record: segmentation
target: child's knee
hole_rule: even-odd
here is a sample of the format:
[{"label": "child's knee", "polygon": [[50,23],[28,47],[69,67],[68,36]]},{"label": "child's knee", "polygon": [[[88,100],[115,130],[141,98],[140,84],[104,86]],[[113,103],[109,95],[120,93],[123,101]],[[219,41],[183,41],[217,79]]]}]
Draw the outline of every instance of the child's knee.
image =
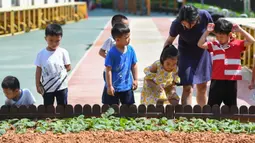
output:
[{"label": "child's knee", "polygon": [[187,94],[191,94],[193,89],[192,86],[183,86],[183,92]]}]

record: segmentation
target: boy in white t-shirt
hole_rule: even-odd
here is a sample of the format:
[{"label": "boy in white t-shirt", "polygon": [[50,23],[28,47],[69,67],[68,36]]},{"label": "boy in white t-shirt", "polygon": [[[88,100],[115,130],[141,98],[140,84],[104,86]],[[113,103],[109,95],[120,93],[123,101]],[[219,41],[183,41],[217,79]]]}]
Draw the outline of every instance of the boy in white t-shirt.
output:
[{"label": "boy in white t-shirt", "polygon": [[[106,58],[106,56],[110,49],[115,45],[115,41],[111,35],[104,43],[102,47],[101,47],[99,51],[99,55],[104,58]],[[111,22],[112,28],[116,23],[120,23],[124,24],[129,25],[129,22],[127,17],[123,15],[119,14],[115,15],[112,18]],[[105,72],[104,70],[103,74],[104,82],[105,80]]]},{"label": "boy in white t-shirt", "polygon": [[68,51],[60,47],[59,46],[61,39],[62,39],[63,31],[60,25],[56,24],[51,24],[46,27],[45,34],[46,35],[45,39],[47,42],[48,46],[40,51],[37,55],[35,62],[36,68],[36,84],[37,92],[43,96],[44,101],[44,105],[53,105],[54,103],[55,98],[56,96],[57,104],[60,105],[66,105],[67,103],[68,89],[67,72],[71,70],[71,64]]},{"label": "boy in white t-shirt", "polygon": [[1,85],[4,93],[7,98],[5,102],[5,105],[14,105],[18,106],[23,105],[33,105],[36,101],[34,97],[30,91],[29,89],[20,89],[20,84],[17,78],[13,76],[8,76],[4,78]]},{"label": "boy in white t-shirt", "polygon": [[[107,53],[110,49],[111,48],[115,45],[115,41],[111,35],[104,43],[100,50],[99,51],[99,55],[103,57],[104,58],[106,58],[106,55]],[[111,23],[112,27],[117,23],[122,23],[128,25],[129,25],[129,22],[127,17],[123,15],[119,14],[115,15],[112,18]]]}]

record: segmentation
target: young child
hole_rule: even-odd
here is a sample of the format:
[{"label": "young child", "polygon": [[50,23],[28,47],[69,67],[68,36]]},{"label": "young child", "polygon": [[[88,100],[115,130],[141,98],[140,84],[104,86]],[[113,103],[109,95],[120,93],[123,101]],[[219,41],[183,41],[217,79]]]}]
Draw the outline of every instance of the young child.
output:
[{"label": "young child", "polygon": [[[100,50],[99,49],[99,54],[101,57],[106,58],[106,55],[107,53],[110,49],[111,48],[115,45],[115,41],[111,35],[104,43]],[[129,25],[128,18],[126,16],[119,14],[115,15],[112,18],[111,22],[112,28],[116,23],[120,23],[124,24]]]},{"label": "young child", "polygon": [[[111,48],[115,45],[115,41],[111,35],[104,43],[100,50],[99,51],[99,55],[104,58],[106,58],[106,56],[110,49]],[[119,14],[113,16],[111,21],[112,27],[117,23],[121,23],[124,24],[129,25],[129,22],[126,16]],[[105,79],[105,72],[104,70],[103,75],[104,81]],[[104,90],[106,90],[105,88]]]},{"label": "young child", "polygon": [[67,79],[67,72],[71,70],[71,64],[69,56],[68,51],[60,47],[59,46],[61,40],[63,35],[63,32],[61,26],[57,24],[51,24],[47,26],[45,33],[46,36],[45,39],[48,45],[48,46],[40,51],[37,56],[35,61],[36,69],[36,84],[37,92],[43,96],[44,101],[44,105],[53,105],[54,103],[54,98],[56,97],[58,106],[59,105],[66,105],[67,103],[68,82]]},{"label": "young child", "polygon": [[130,104],[128,105],[135,103],[134,98],[133,90],[137,89],[138,80],[137,61],[136,54],[133,48],[129,45],[128,45],[130,41],[130,30],[127,25],[119,23],[115,24],[111,31],[112,36],[116,42],[116,45],[111,48],[106,57],[105,63],[106,69],[106,82],[107,92],[105,89],[102,99],[102,103],[105,104],[119,104],[120,101],[121,103],[122,104]]},{"label": "young child", "polygon": [[[230,22],[224,19],[218,19],[215,24],[211,23],[208,24],[207,29],[202,36],[198,42],[198,46],[204,49],[208,49],[209,51],[213,53],[213,58],[212,77],[209,94],[208,105],[212,106],[216,104],[220,106],[222,102],[226,105],[230,106],[237,105],[237,80],[242,80],[241,67],[241,63],[240,56],[242,52],[247,48],[244,47],[251,45],[255,41],[253,37],[238,25],[234,25]],[[214,32],[217,40],[212,42],[206,42],[206,38],[210,32]],[[240,40],[236,39],[232,36],[232,32],[240,32],[244,36],[246,40]]]},{"label": "young child", "polygon": [[163,50],[160,57],[160,60],[155,61],[151,66],[144,68],[144,72],[146,75],[144,79],[143,88],[141,94],[141,104],[149,105],[150,104],[155,104],[160,101],[168,101],[173,105],[177,105],[179,102],[179,98],[175,90],[175,84],[180,82],[180,80],[177,74],[178,74],[177,66],[178,52],[177,48],[173,45],[167,45]]},{"label": "young child", "polygon": [[18,106],[23,105],[31,105],[35,103],[36,101],[34,97],[30,91],[29,89],[20,89],[20,84],[17,78],[13,76],[8,76],[4,78],[1,85],[4,93],[7,98],[5,102],[5,105],[14,105]]}]

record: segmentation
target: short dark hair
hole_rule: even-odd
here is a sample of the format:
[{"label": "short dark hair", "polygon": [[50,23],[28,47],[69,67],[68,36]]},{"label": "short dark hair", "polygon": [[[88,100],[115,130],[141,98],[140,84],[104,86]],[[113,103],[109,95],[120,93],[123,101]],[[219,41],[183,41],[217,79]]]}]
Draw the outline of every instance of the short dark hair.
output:
[{"label": "short dark hair", "polygon": [[179,56],[179,52],[177,48],[173,45],[166,45],[163,50],[160,57],[160,62],[163,66],[164,61],[168,59],[169,58],[175,58]]},{"label": "short dark hair", "polygon": [[19,89],[20,89],[20,85],[19,81],[16,77],[12,76],[8,76],[4,78],[1,85],[3,89],[10,89],[14,91],[14,90]]},{"label": "short dark hair", "polygon": [[124,35],[125,34],[131,33],[130,32],[130,30],[128,26],[124,24],[120,23],[116,23],[118,24],[115,24],[113,28],[111,30],[111,34],[114,40],[115,39],[118,37],[120,37]]},{"label": "short dark hair", "polygon": [[117,23],[122,23],[123,18],[124,19],[127,20],[129,19],[125,16],[120,14],[115,15],[113,16],[111,21],[112,27]]},{"label": "short dark hair", "polygon": [[212,13],[211,16],[214,23],[218,20],[218,19],[226,17],[222,14],[214,13]]},{"label": "short dark hair", "polygon": [[62,37],[63,36],[63,32],[62,27],[58,24],[50,24],[46,27],[45,34],[47,36],[61,36]]},{"label": "short dark hair", "polygon": [[219,19],[215,22],[214,32],[220,34],[226,34],[228,35],[232,30],[233,24],[229,21],[221,18]]},{"label": "short dark hair", "polygon": [[182,21],[186,21],[190,23],[199,19],[199,10],[195,7],[192,5],[186,5],[181,8],[177,17],[177,20]]}]

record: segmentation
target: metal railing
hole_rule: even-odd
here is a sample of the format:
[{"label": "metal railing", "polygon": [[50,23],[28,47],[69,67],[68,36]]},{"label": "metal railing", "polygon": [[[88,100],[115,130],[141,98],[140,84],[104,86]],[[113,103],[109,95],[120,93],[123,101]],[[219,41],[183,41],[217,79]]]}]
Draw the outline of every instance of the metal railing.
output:
[{"label": "metal railing", "polygon": [[64,4],[44,5],[42,6],[20,7],[14,7],[11,9],[0,9],[0,35],[14,35],[18,33],[28,32],[31,30],[39,29],[42,28],[42,29],[46,27],[48,23],[54,23],[63,24],[74,21],[77,21],[81,19],[85,19],[88,17],[87,8],[87,4],[83,2],[76,2],[72,3]]},{"label": "metal railing", "polygon": [[[243,52],[241,62],[242,60],[242,66],[247,68],[247,69],[251,71],[251,70],[253,67],[255,63],[254,62],[255,46],[255,44],[251,44],[253,45],[248,46],[245,52]],[[241,25],[241,27],[249,33],[254,37],[255,37],[255,27],[250,26],[246,25]],[[243,35],[242,37],[240,33],[236,33],[237,38],[240,39],[244,39],[244,38]]]},{"label": "metal railing", "polygon": [[151,5],[150,1],[152,0],[113,0],[113,10],[117,10],[123,12],[128,12],[134,14],[146,15],[150,15],[151,10],[151,6],[150,3]]},{"label": "metal railing", "polygon": [[[146,15],[150,15],[150,12],[153,11],[158,11],[162,12],[163,11],[168,13],[169,12],[177,12],[178,10],[177,1],[175,0],[113,0],[113,9],[116,10],[123,12],[128,12],[134,14]],[[183,0],[183,5],[187,4],[186,3],[186,0]]]}]

